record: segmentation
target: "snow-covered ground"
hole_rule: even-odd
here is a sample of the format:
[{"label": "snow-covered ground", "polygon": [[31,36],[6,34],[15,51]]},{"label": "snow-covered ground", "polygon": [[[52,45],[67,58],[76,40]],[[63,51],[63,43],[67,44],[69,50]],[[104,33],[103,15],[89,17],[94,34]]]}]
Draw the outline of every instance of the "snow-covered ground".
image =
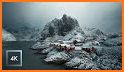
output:
[{"label": "snow-covered ground", "polygon": [[53,54],[48,57],[45,59],[43,59],[47,62],[60,63],[67,61],[70,57],[68,56],[69,55],[64,52],[59,52],[54,54]]}]

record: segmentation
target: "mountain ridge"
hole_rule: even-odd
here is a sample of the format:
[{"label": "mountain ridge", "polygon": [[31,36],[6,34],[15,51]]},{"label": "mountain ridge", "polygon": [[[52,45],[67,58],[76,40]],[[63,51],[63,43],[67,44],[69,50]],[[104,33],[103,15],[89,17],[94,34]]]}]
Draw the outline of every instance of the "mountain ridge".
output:
[{"label": "mountain ridge", "polygon": [[[67,34],[75,29],[76,30],[82,31],[81,30],[81,29],[77,20],[71,17],[66,15],[65,13],[61,19],[58,19],[56,18],[46,24],[42,32],[41,33],[41,38],[39,39],[43,40],[47,38],[48,37],[52,37],[56,35],[63,36],[67,35]],[[83,30],[82,33],[84,33]]]}]

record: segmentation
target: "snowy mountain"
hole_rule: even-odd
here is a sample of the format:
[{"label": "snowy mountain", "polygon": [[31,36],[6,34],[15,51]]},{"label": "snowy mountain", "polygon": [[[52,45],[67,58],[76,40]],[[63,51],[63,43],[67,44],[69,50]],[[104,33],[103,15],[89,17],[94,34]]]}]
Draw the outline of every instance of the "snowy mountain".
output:
[{"label": "snowy mountain", "polygon": [[40,31],[41,33],[41,30],[37,27],[33,26],[29,23],[25,23],[25,21],[20,21],[22,22],[15,22],[13,25],[12,23],[10,24],[11,23],[3,24],[2,28],[13,34],[16,38],[17,41],[35,41],[35,39],[38,35]]},{"label": "snowy mountain", "polygon": [[88,35],[96,35],[101,36],[99,35],[104,35],[104,34],[100,29],[92,28],[85,28],[83,29],[85,34]]},{"label": "snowy mountain", "polygon": [[79,25],[77,20],[73,18],[71,18],[71,17],[66,15],[65,13],[61,19],[59,19],[55,18],[55,19],[46,24],[42,32],[41,31],[41,35],[40,39],[43,40],[49,37],[60,36],[65,36],[71,32],[72,34],[72,31],[78,31],[79,32],[80,31],[83,35],[84,33],[81,29]]},{"label": "snowy mountain", "polygon": [[[105,33],[103,32],[99,29],[93,28],[89,28],[81,29],[81,27],[79,25],[77,20],[72,18],[71,17],[64,14],[62,18],[60,19],[56,19],[56,18],[47,24],[46,25],[40,35],[40,39],[44,41],[40,42],[38,42],[32,46],[32,49],[40,49],[39,53],[44,53],[46,54],[46,58],[44,60],[45,62],[49,63],[60,63],[64,64],[68,68],[74,69],[93,70],[99,69],[100,70],[118,70],[122,69],[122,34],[120,33]],[[69,45],[73,47],[74,44],[75,48],[75,49],[71,51],[61,50],[61,48],[59,45],[59,42],[62,42],[61,46],[66,45],[67,50],[68,49],[72,47],[67,46]],[[89,52],[84,49],[90,50],[93,48],[97,49],[96,50],[95,52]],[[51,45],[49,44],[54,43],[54,45],[58,44],[57,46],[49,46]],[[77,41],[77,42],[75,45],[74,42]]]},{"label": "snowy mountain", "polygon": [[16,41],[16,38],[14,37],[15,36],[10,33],[3,29],[2,30],[2,41]]}]

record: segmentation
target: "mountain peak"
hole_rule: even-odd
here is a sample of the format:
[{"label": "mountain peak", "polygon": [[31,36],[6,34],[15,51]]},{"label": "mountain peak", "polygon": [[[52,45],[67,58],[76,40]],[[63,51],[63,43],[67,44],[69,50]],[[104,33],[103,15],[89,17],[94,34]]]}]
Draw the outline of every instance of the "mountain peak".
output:
[{"label": "mountain peak", "polygon": [[63,14],[63,17],[61,18],[67,18],[68,17],[67,14]]},{"label": "mountain peak", "polygon": [[58,19],[56,18],[51,21],[47,24],[45,26],[41,34],[41,38],[44,39],[48,37],[53,37],[55,35],[64,36],[69,33],[69,32],[73,30],[77,27],[80,27],[77,20],[73,18],[72,17],[65,14],[64,13],[61,19]]}]

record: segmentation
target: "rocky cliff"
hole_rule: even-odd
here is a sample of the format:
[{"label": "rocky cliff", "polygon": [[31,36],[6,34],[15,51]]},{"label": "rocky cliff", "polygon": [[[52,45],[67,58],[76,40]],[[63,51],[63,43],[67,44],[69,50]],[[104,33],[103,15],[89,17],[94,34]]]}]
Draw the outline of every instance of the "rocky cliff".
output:
[{"label": "rocky cliff", "polygon": [[[64,36],[67,35],[67,34],[75,29],[79,31],[81,31],[81,29],[77,20],[71,17],[66,15],[65,13],[61,19],[56,19],[58,18],[53,19],[53,20],[46,24],[42,32],[41,31],[41,35],[40,39],[43,40],[47,38],[48,37],[52,37],[56,35],[60,36]],[[82,32],[83,34],[83,31]]]}]

